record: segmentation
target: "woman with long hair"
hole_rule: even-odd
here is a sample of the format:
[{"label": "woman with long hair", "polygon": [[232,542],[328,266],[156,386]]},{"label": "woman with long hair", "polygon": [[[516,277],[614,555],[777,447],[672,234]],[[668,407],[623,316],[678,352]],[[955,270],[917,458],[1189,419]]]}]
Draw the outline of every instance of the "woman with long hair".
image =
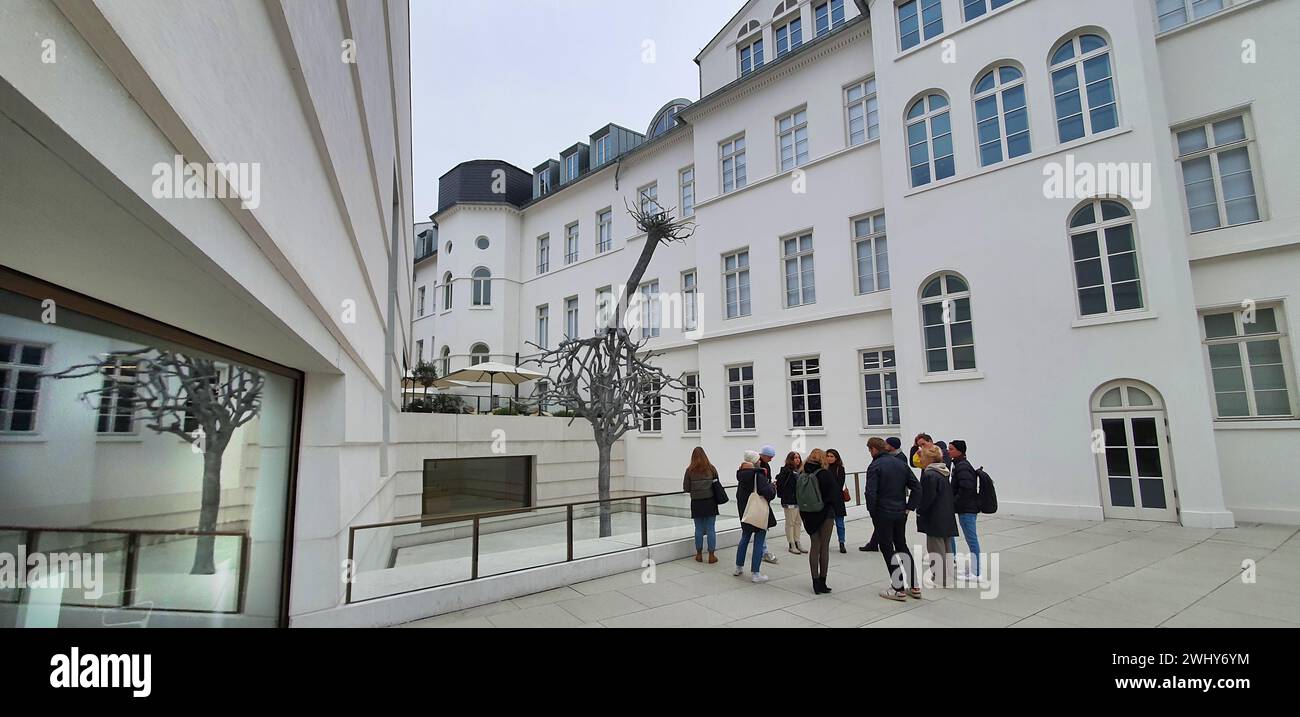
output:
[{"label": "woman with long hair", "polygon": [[846,472],[840,453],[834,448],[826,450],[826,469],[831,472],[836,479],[839,487],[831,501],[834,512],[834,519],[839,541],[839,553],[846,553],[846,528],[845,523],[846,511],[845,492]]},{"label": "woman with long hair", "polygon": [[800,517],[796,494],[797,477],[802,466],[802,459],[799,453],[791,450],[788,454],[776,480],[777,490],[785,516],[785,530],[788,543],[788,551],[793,554],[801,554],[805,552],[800,544]]},{"label": "woman with long hair", "polygon": [[708,559],[709,564],[719,562],[715,556],[716,544],[715,524],[718,513],[719,496],[725,498],[716,469],[711,463],[702,447],[696,446],[692,452],[691,460],[684,474],[683,490],[690,494],[691,502],[691,516],[694,522],[695,532],[696,562],[703,562],[703,555],[704,540],[707,535]]},{"label": "woman with long hair", "polygon": [[[776,498],[776,491],[767,470],[754,465],[759,462],[759,452],[747,449],[744,454],[744,459],[737,471],[737,502],[741,520],[742,535],[737,547],[736,563],[733,575],[740,576],[744,570],[746,551],[752,541],[753,547],[752,558],[750,562],[751,578],[752,582],[759,583],[768,581],[768,577],[760,573],[761,564],[765,551],[767,529],[776,526],[776,521],[770,506],[770,501]],[[755,494],[762,497],[768,504],[766,520],[761,528],[744,521],[748,504]]]},{"label": "woman with long hair", "polygon": [[800,480],[814,480],[823,503],[821,511],[806,512],[801,509],[800,518],[810,537],[809,564],[815,594],[829,593],[832,589],[826,584],[829,561],[829,545],[834,526],[834,510],[832,500],[838,498],[838,481],[830,471],[824,468],[825,454],[821,449],[813,449],[804,463]]}]

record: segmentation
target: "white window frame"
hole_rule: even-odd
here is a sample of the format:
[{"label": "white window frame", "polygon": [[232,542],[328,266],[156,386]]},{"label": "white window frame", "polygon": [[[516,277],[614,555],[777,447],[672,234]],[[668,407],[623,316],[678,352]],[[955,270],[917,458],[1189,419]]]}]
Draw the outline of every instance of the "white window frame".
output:
[{"label": "white window frame", "polygon": [[695,215],[695,184],[694,165],[679,170],[679,188],[680,214],[683,218]]},{"label": "white window frame", "polygon": [[[1247,109],[1215,115],[1212,119],[1176,126],[1173,131],[1176,160],[1178,164],[1188,232],[1194,234],[1259,222],[1266,220],[1265,203],[1257,173],[1260,162],[1258,157],[1252,118]],[[1251,197],[1254,201],[1256,218],[1235,223],[1228,223],[1227,202],[1223,190],[1223,175],[1220,168],[1220,154],[1245,149],[1249,165],[1248,170],[1253,191]],[[1215,195],[1216,226],[1197,229],[1192,226],[1191,206],[1187,194],[1186,163],[1209,158],[1211,178],[1203,181],[1210,181]],[[1214,126],[1239,118],[1242,123],[1244,138],[1221,144],[1216,144]],[[1179,144],[1180,135],[1198,130],[1202,132],[1207,144],[1205,148],[1183,153]],[[1208,207],[1207,203],[1196,208]]]},{"label": "white window frame", "polygon": [[[471,307],[492,307],[492,277],[490,269],[484,266],[479,266],[474,269],[471,275]],[[486,276],[482,276],[479,272],[486,272]]]},{"label": "white window frame", "polygon": [[540,275],[549,272],[549,234],[545,234],[537,237],[537,274]]},{"label": "white window frame", "polygon": [[423,317],[425,313],[426,286],[420,286],[417,290],[417,317]]},{"label": "white window frame", "polygon": [[660,337],[660,295],[658,279],[651,279],[642,283],[638,288],[640,299],[640,331],[643,339]]},{"label": "white window frame", "polygon": [[[760,34],[736,44],[738,77],[744,77],[761,68],[764,63],[763,52],[763,37],[760,31]],[[748,69],[746,65],[747,51],[748,53]]]},{"label": "white window frame", "polygon": [[[802,18],[800,14],[796,12],[784,18],[773,23],[772,33],[776,59],[801,47],[803,43]],[[786,48],[782,49],[782,42],[784,38]],[[782,31],[786,32],[783,39]]]},{"label": "white window frame", "polygon": [[578,261],[580,257],[580,235],[579,222],[575,221],[565,226],[565,266],[570,265]]},{"label": "white window frame", "polygon": [[[786,358],[787,414],[789,418],[788,425],[790,430],[824,430],[825,409],[822,399],[822,375],[819,355]],[[795,408],[796,398],[802,398],[803,408]],[[816,391],[809,385],[810,381],[817,381]],[[796,395],[796,383],[803,385]],[[818,408],[810,407],[815,398]]]},{"label": "white window frame", "polygon": [[681,286],[683,319],[682,323],[684,331],[694,331],[698,326],[699,312],[698,297],[699,293],[698,274],[697,269],[694,268],[681,272]]},{"label": "white window frame", "polygon": [[[42,411],[41,391],[43,387],[42,375],[50,363],[51,345],[43,343],[5,338],[0,341],[11,346],[12,360],[0,360],[0,369],[7,371],[4,383],[0,387],[0,434],[27,436],[40,434]],[[16,399],[18,379],[21,373],[35,374],[36,388],[29,391],[33,394],[31,411],[32,415],[30,428],[25,430],[16,430],[12,429],[13,406]],[[22,352],[24,348],[42,349],[41,364],[22,363]]]},{"label": "white window frame", "polygon": [[612,212],[611,208],[607,208],[596,213],[596,221],[598,229],[597,241],[597,253],[602,254],[612,249]]},{"label": "white window frame", "polygon": [[[721,189],[721,193],[727,193],[744,188],[747,183],[746,145],[745,134],[741,133],[719,143],[719,163],[720,170],[719,177]],[[730,188],[727,183],[727,175],[729,164],[732,175],[732,182]]]},{"label": "white window frame", "polygon": [[[988,14],[1015,1],[1013,0],[960,0],[962,16],[964,22],[968,22]],[[972,15],[970,12],[971,8],[978,5],[981,8],[979,12]]]},{"label": "white window frame", "polygon": [[[888,250],[885,214],[883,210],[851,218],[851,229],[854,239],[851,246],[854,269],[854,291],[857,296],[888,290],[891,286],[888,264]],[[871,260],[871,289],[863,290],[862,262],[859,257],[859,247],[864,244],[868,246]],[[882,271],[880,260],[883,256],[885,265]],[[863,223],[866,230],[862,232]]]},{"label": "white window frame", "polygon": [[657,185],[657,181],[644,185],[637,189],[638,205],[643,213],[657,213],[662,210],[662,206],[658,203]]},{"label": "white window frame", "polygon": [[[1136,222],[1132,208],[1117,200],[1100,198],[1088,201],[1076,207],[1069,215],[1069,223],[1080,212],[1091,205],[1094,221],[1088,224],[1068,228],[1071,262],[1071,274],[1075,290],[1075,300],[1076,316],[1081,319],[1119,315],[1146,311],[1146,282],[1143,271]],[[1136,269],[1136,279],[1122,281],[1121,284],[1137,283],[1139,306],[1120,310],[1115,309],[1115,286],[1112,280],[1111,257],[1132,254]],[[1128,225],[1133,246],[1132,251],[1110,252],[1106,231]],[[1086,261],[1097,261],[1100,265],[1102,276],[1102,284],[1079,287],[1078,265]],[[1084,315],[1081,292],[1085,289],[1102,288],[1107,310]],[[1080,259],[1075,252],[1075,236],[1094,233],[1099,256]],[[1109,219],[1103,219],[1102,202],[1117,204],[1125,210],[1125,216]]]},{"label": "white window frame", "polygon": [[[102,366],[100,372],[103,377],[104,389],[99,397],[100,401],[96,414],[96,433],[101,436],[112,435],[138,435],[134,406],[129,414],[120,414],[122,398],[120,389],[124,383],[133,383],[137,381],[133,378],[130,382],[121,379],[124,360],[119,356],[112,364]],[[116,430],[117,415],[130,415],[129,430]],[[99,422],[106,414],[108,422],[108,430],[99,430]],[[114,389],[108,390],[106,385],[112,381]],[[111,373],[115,378],[109,378]],[[134,368],[138,364],[131,364]]]},{"label": "white window frame", "polygon": [[443,278],[442,292],[443,296],[443,312],[453,309],[453,278],[450,272],[445,272]]},{"label": "white window frame", "polygon": [[[812,9],[812,15],[814,22],[814,38],[820,37],[841,26],[846,22],[843,0],[827,0],[815,5]],[[827,8],[825,27],[819,23],[818,11],[823,8]],[[838,21],[835,17],[838,9]]]},{"label": "white window frame", "polygon": [[417,365],[422,361],[423,357],[423,347],[424,341],[421,339],[415,342],[416,363]]},{"label": "white window frame", "polygon": [[596,140],[595,154],[596,156],[596,165],[601,166],[611,159],[610,152],[610,135],[607,133]]},{"label": "white window frame", "polygon": [[[879,105],[876,86],[876,79],[874,75],[844,87],[844,116],[846,135],[846,146],[856,146],[879,138]],[[852,127],[854,120],[853,114],[856,108],[861,111],[862,138],[854,142],[854,132]],[[850,95],[855,89],[861,92],[860,98],[852,99]],[[873,115],[875,116],[874,124],[870,121]]]},{"label": "white window frame", "polygon": [[[862,426],[867,429],[896,428],[901,425],[901,395],[897,373],[897,358],[894,346],[877,347],[858,351],[858,366],[860,375],[859,392],[862,399]],[[868,395],[874,393],[879,393],[881,422],[871,422],[872,408],[869,404]],[[870,377],[877,377],[879,389],[872,389],[868,383]],[[892,376],[894,399],[892,406],[889,401],[890,388],[889,382]],[[889,421],[891,409],[899,420]],[[870,359],[875,365],[867,366]]]},{"label": "white window frame", "polygon": [[[899,51],[901,52],[923,44],[927,41],[944,33],[942,6],[941,0],[895,0],[895,28]],[[915,15],[917,23],[916,33],[917,37],[916,41],[906,45],[904,38],[904,32],[902,27],[903,17],[903,8],[909,5],[915,6]],[[931,25],[934,21],[927,23],[924,19],[925,10],[935,6],[939,6],[938,28],[932,32],[927,32],[927,26]]]},{"label": "white window frame", "polygon": [[[748,432],[756,430],[756,385],[754,379],[754,363],[742,363],[724,365],[724,377],[727,387],[727,392],[724,399],[727,403],[727,419],[726,432]],[[747,385],[751,394],[748,400],[751,409],[745,412],[745,405],[744,390]],[[732,401],[739,401],[740,409],[739,413],[732,413]],[[732,418],[740,418],[740,427],[732,427]],[[737,371],[738,378],[732,381],[732,369]],[[745,369],[749,370],[749,378],[745,378]],[[733,398],[733,387],[735,392],[738,398]],[[745,424],[748,417],[749,426]]]},{"label": "white window frame", "polygon": [[546,350],[549,346],[549,304],[543,304],[536,307],[536,343],[541,348]]},{"label": "white window frame", "polygon": [[[780,171],[788,171],[808,163],[809,158],[808,143],[808,130],[807,111],[806,107],[800,107],[775,118],[776,133],[777,155]],[[785,155],[787,141],[789,145],[790,156],[788,160]],[[804,146],[801,154],[800,145]]]},{"label": "white window frame", "polygon": [[702,429],[702,422],[701,403],[702,393],[699,383],[700,374],[696,372],[688,372],[683,374],[684,389],[683,394],[683,433],[700,433]]},{"label": "white window frame", "polygon": [[595,294],[594,329],[597,333],[601,332],[617,323],[618,302],[611,285],[607,285],[596,290]]},{"label": "white window frame", "polygon": [[658,380],[650,379],[643,397],[638,423],[638,432],[645,434],[659,434],[662,430],[662,385]]},{"label": "white window frame", "polygon": [[[972,88],[972,119],[975,136],[976,156],[981,167],[989,167],[1019,157],[1031,154],[1033,142],[1029,120],[1028,99],[1028,89],[1023,68],[1012,62],[1001,62],[979,74]],[[1006,93],[1017,88],[1021,88],[1024,98],[1024,105],[1011,109],[1010,112],[1023,112],[1025,116],[1025,129],[1014,133],[1018,136],[1022,134],[1027,137],[1029,145],[1024,151],[1012,157],[1010,153],[1010,139],[1007,129]],[[983,154],[983,147],[993,141],[981,142],[980,125],[991,120],[996,125],[998,136],[999,156],[997,160],[986,163]],[[995,113],[992,117],[981,121],[978,117],[978,108],[980,101],[993,98]],[[992,75],[994,84],[991,88],[976,92],[975,89],[983,78]],[[1004,68],[1019,72],[1019,77],[1004,83],[1002,73]]]},{"label": "white window frame", "polygon": [[564,161],[565,183],[572,181],[577,178],[578,174],[580,158],[580,152],[576,151],[564,157]]},{"label": "white window frame", "polygon": [[[1232,0],[1213,0],[1219,3],[1219,7],[1203,14],[1196,14],[1196,9],[1210,0],[1169,0],[1170,4],[1179,3],[1177,8],[1160,13],[1161,0],[1153,0],[1157,34],[1168,32],[1221,12],[1233,6]],[[1173,16],[1181,13],[1183,20],[1167,27],[1162,26],[1163,18]]]},{"label": "white window frame", "polygon": [[[725,320],[745,317],[752,314],[752,286],[750,282],[750,274],[749,251],[748,246],[722,254],[722,284],[724,315]],[[733,274],[736,278],[736,290],[735,313],[732,313],[732,302],[728,301],[728,280]],[[749,290],[749,310],[745,311],[745,301],[742,297],[744,288]],[[727,259],[733,257],[736,261],[736,266],[731,268],[727,267]]]},{"label": "white window frame", "polygon": [[[1053,46],[1049,58],[1048,77],[1049,89],[1052,93],[1053,115],[1058,142],[1076,141],[1093,135],[1100,131],[1111,131],[1122,126],[1122,114],[1118,90],[1117,69],[1110,39],[1098,33],[1084,30],[1073,33],[1069,38]],[[1088,84],[1083,68],[1084,63],[1103,55],[1108,55],[1109,76],[1103,80],[1110,83],[1115,115],[1115,127],[1099,130],[1093,129],[1093,112],[1105,106],[1093,107],[1089,99]],[[1068,140],[1061,138],[1062,120],[1058,113],[1057,98],[1070,92],[1078,93],[1081,112],[1084,124],[1083,135]],[[1058,72],[1068,68],[1074,72],[1076,82],[1074,89],[1059,93],[1055,91],[1053,76]],[[1080,39],[1085,36],[1096,36],[1106,44],[1083,53]],[[1072,57],[1053,63],[1052,58],[1067,44],[1072,44],[1073,52]],[[1104,81],[1096,80],[1092,84]]]},{"label": "white window frame", "polygon": [[[780,245],[782,289],[784,309],[816,304],[815,249],[814,239],[812,230],[807,230],[779,238]],[[792,276],[795,281],[796,302],[792,303],[790,295]],[[792,262],[797,270],[793,275],[790,270]]]},{"label": "white window frame", "polygon": [[579,303],[578,296],[565,297],[565,338],[572,339],[580,337],[579,310]]},{"label": "white window frame", "polygon": [[[978,372],[978,358],[975,352],[975,341],[973,337],[973,308],[972,293],[969,282],[964,276],[951,271],[944,271],[926,278],[921,285],[921,292],[935,279],[941,279],[939,295],[932,297],[920,297],[921,310],[918,317],[921,324],[922,354],[923,367],[927,375],[946,375]],[[960,347],[970,346],[974,366],[960,369],[955,368],[952,326],[958,323],[969,323],[971,327],[971,342]],[[947,368],[942,370],[930,370],[929,356],[930,348],[926,342],[926,329],[932,326],[942,326],[944,331],[944,346]],[[946,318],[950,319],[937,324],[929,325],[925,323],[925,309],[926,305],[939,304],[942,318],[946,302],[950,302]],[[957,321],[957,302],[966,299],[970,315],[968,322]],[[955,277],[967,286],[964,290],[950,291],[948,287],[948,277]]]},{"label": "white window frame", "polygon": [[[482,342],[477,342],[471,345],[470,354],[470,367],[479,364],[489,362],[491,355],[489,346]],[[483,347],[483,351],[475,351],[476,347]]]},{"label": "white window frame", "polygon": [[[952,137],[951,103],[948,97],[940,92],[927,92],[908,105],[905,115],[905,153],[910,187],[916,188],[945,180],[956,175],[955,152],[955,143]],[[921,143],[913,143],[910,139],[910,128],[918,124],[924,126],[925,134],[924,142],[927,153],[927,178],[924,182],[916,183],[912,171],[921,164],[912,165],[911,148]],[[951,146],[951,152],[940,157],[936,155],[935,145],[938,138],[948,136]],[[938,161],[943,158],[951,158],[953,167],[951,173],[943,177],[938,176]],[[947,131],[936,134],[934,122],[942,116],[947,116]],[[922,103],[922,113],[915,117],[908,117],[911,111],[918,103]],[[945,103],[936,108],[930,99],[938,97]]]},{"label": "white window frame", "polygon": [[[1279,420],[1291,420],[1300,415],[1300,401],[1297,396],[1295,370],[1288,332],[1286,309],[1281,300],[1260,301],[1251,309],[1244,309],[1240,304],[1216,308],[1204,308],[1197,311],[1203,347],[1203,354],[1212,407],[1216,421],[1233,422]],[[1258,414],[1255,383],[1247,345],[1256,341],[1277,341],[1285,386],[1290,414]],[[1224,416],[1220,414],[1218,399],[1218,392],[1214,379],[1214,368],[1210,354],[1211,346],[1234,345],[1238,348],[1239,363],[1237,367],[1241,374],[1243,389],[1247,399],[1248,415]],[[1209,338],[1205,322],[1206,316],[1233,313],[1235,336]],[[1254,310],[1254,319],[1257,324],[1259,311],[1272,310],[1277,331],[1245,334],[1245,319],[1249,310]]]}]

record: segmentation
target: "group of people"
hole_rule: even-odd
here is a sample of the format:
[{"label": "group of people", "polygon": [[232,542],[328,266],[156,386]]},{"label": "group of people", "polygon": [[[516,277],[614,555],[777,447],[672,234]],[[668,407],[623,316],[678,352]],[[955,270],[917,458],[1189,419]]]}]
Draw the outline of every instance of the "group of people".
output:
[{"label": "group of people", "polygon": [[[978,579],[979,568],[976,518],[979,512],[977,473],[966,457],[966,442],[959,440],[935,443],[927,433],[916,435],[909,455],[903,455],[899,439],[873,437],[866,443],[872,459],[866,475],[864,499],[874,525],[871,541],[858,550],[881,552],[892,582],[879,596],[892,600],[920,599],[921,592],[913,557],[906,543],[906,529],[910,512],[917,512],[917,530],[927,536],[926,549],[932,560],[937,582],[944,587],[953,586],[958,525],[973,558],[963,580]],[[747,450],[736,472],[736,501],[743,531],[736,551],[734,575],[742,575],[748,560],[752,582],[766,582],[769,578],[760,571],[762,562],[778,563],[767,547],[767,530],[777,524],[770,502],[780,499],[789,553],[808,555],[814,594],[831,593],[827,580],[832,537],[838,537],[839,552],[846,553],[845,520],[850,495],[845,485],[846,471],[839,450],[814,448],[806,458],[791,450],[773,478],[774,447],[765,444],[759,451]],[[682,487],[691,497],[691,515],[695,524],[695,560],[702,563],[707,542],[707,563],[717,563],[715,526],[719,506],[728,501],[717,472],[702,447],[694,448]],[[745,519],[748,503],[755,494],[767,501],[767,520]],[[811,544],[805,551],[800,530],[807,532]]]}]

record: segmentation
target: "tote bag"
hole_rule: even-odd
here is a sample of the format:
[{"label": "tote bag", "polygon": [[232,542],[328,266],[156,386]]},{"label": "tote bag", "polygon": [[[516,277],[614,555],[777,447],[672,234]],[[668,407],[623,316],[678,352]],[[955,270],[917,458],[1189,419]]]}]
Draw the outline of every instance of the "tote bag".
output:
[{"label": "tote bag", "polygon": [[769,504],[767,499],[759,494],[757,490],[757,475],[755,481],[755,489],[748,499],[741,523],[747,524],[759,530],[768,530]]}]

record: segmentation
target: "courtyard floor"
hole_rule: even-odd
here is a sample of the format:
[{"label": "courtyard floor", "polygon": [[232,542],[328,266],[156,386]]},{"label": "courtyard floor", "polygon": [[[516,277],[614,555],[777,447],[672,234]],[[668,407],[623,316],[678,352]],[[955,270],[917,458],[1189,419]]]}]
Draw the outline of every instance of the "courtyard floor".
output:
[{"label": "courtyard floor", "polygon": [[[857,551],[870,535],[870,519],[850,519],[847,525],[848,554],[832,553],[828,581],[832,594],[813,595],[806,555],[788,554],[781,525],[769,531],[769,544],[780,564],[762,566],[770,582],[753,585],[747,571],[734,578],[735,547],[720,550],[718,564],[696,563],[692,557],[656,565],[653,583],[644,583],[641,569],[409,623],[403,627],[1264,627],[1300,627],[1300,529],[1289,526],[1244,523],[1233,529],[1193,529],[1174,524],[1116,520],[1101,522],[992,516],[979,519],[981,551],[997,555],[997,581],[981,587],[923,590],[923,599],[898,603],[877,597],[889,580],[880,553]],[[915,519],[909,525],[909,547],[925,542],[914,533]],[[1253,581],[1242,563],[1253,560]]]}]

